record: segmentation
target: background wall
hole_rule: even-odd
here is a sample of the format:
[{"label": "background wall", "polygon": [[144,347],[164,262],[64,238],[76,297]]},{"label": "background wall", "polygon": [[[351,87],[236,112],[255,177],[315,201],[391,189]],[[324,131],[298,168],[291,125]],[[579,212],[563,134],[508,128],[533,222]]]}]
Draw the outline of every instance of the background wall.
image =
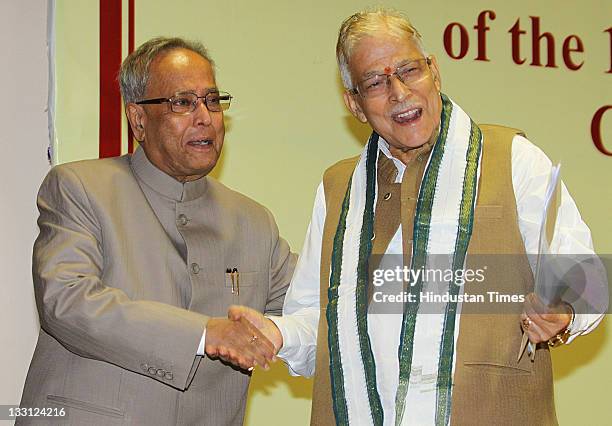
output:
[{"label": "background wall", "polygon": [[[260,201],[274,212],[283,235],[299,252],[311,212],[315,190],[325,168],[342,158],[358,154],[370,130],[356,122],[345,109],[341,98],[342,88],[335,65],[334,48],[338,27],[345,17],[372,3],[356,0],[295,2],[231,0],[220,2],[193,0],[188,1],[136,0],[135,46],[156,35],[181,36],[202,40],[216,60],[219,86],[236,97],[226,116],[227,134],[222,159],[213,174],[228,185]],[[612,206],[612,159],[596,150],[590,136],[591,119],[599,107],[612,103],[610,86],[611,36],[605,30],[611,26],[612,5],[606,0],[587,0],[583,2],[518,0],[511,2],[431,0],[427,2],[385,1],[379,3],[405,11],[423,34],[428,50],[439,58],[444,90],[478,122],[499,123],[520,128],[554,160],[562,162],[564,179],[593,232],[598,253],[612,253],[612,224],[609,211]],[[99,0],[80,1],[56,0],[57,83],[56,158],[60,162],[97,157],[98,42]],[[561,424],[602,424],[607,422],[608,385],[612,376],[608,361],[612,355],[612,328],[604,323],[594,333],[554,352],[557,411]],[[246,424],[309,424],[311,381],[289,377],[280,364],[269,373],[257,372],[250,393]],[[555,67],[532,66],[532,17],[539,18],[540,32],[550,32],[555,41]],[[452,21],[464,25],[469,44],[465,57],[453,60],[444,48],[443,33]],[[563,41],[570,35],[577,35],[584,44],[584,52],[570,55],[574,62],[585,62],[577,72],[566,68],[562,54]],[[473,60],[478,55],[477,16],[486,9],[496,12],[495,21],[489,18],[486,39],[486,61]],[[517,21],[525,32],[517,45],[526,62],[521,66],[513,63],[510,29]],[[33,207],[34,195],[19,192],[24,200],[23,211],[12,205],[24,225],[10,229],[34,229],[34,219],[21,214]],[[15,353],[22,355],[15,367],[27,366],[34,338],[29,335]],[[601,133],[612,151],[612,111],[604,117]],[[29,139],[46,146],[44,122],[28,128],[41,134]],[[22,286],[30,265],[14,265],[24,278],[18,291],[31,294],[30,285]],[[26,298],[17,318],[31,319],[32,303]],[[32,56],[23,50],[33,47],[20,38],[23,47],[16,54],[16,63]],[[44,65],[29,66],[26,71],[44,79]],[[10,255],[29,260],[29,252],[18,253],[10,245]],[[459,52],[459,35],[454,32],[452,54]],[[42,31],[24,16],[31,33]],[[542,41],[541,63],[546,64],[546,42]],[[2,16],[15,27],[18,17]],[[38,93],[44,103],[45,88]],[[24,247],[31,246],[31,232]],[[40,182],[41,172],[31,180]],[[21,385],[17,379],[11,392]],[[18,140],[25,140],[22,128]],[[21,33],[16,28],[7,34]]]},{"label": "background wall", "polygon": [[0,285],[0,362],[3,371],[0,383],[0,404],[18,404],[27,370],[38,333],[38,324],[35,310],[31,277],[31,259],[32,245],[37,232],[35,199],[38,187],[49,167],[46,157],[48,138],[46,105],[47,101],[47,55],[46,51],[47,3],[43,0],[29,2],[7,1],[0,2],[0,39],[2,43],[2,65],[0,69],[0,91],[2,98],[0,105],[0,147],[4,161],[0,170],[0,265],[2,272],[2,281]]}]

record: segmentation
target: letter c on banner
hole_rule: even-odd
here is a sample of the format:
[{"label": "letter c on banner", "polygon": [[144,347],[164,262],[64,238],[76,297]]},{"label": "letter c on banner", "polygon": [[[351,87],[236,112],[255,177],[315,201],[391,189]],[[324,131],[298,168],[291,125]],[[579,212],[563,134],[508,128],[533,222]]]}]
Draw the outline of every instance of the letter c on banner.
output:
[{"label": "letter c on banner", "polygon": [[602,119],[604,114],[607,110],[612,109],[612,105],[605,105],[596,111],[593,117],[591,124],[591,134],[594,144],[599,151],[605,155],[612,156],[612,151],[607,150],[604,146],[601,134],[601,125]]}]

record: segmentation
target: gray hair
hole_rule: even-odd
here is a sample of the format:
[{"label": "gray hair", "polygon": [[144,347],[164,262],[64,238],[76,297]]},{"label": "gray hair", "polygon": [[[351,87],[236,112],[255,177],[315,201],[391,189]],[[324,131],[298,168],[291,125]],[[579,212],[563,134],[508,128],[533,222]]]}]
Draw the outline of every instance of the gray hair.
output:
[{"label": "gray hair", "polygon": [[424,48],[421,35],[418,31],[402,13],[393,10],[380,8],[374,10],[357,12],[345,20],[340,27],[336,48],[336,56],[343,83],[346,89],[350,90],[354,88],[348,64],[352,53],[357,43],[362,39],[368,36],[374,36],[382,31],[388,34],[400,37],[408,36],[414,41],[418,49],[427,57],[427,54]]},{"label": "gray hair", "polygon": [[208,53],[207,49],[199,42],[187,40],[180,38],[157,37],[149,40],[143,44],[136,50],[126,57],[120,68],[118,77],[119,81],[121,94],[125,103],[135,102],[143,99],[150,75],[149,72],[150,65],[157,56],[164,52],[176,49],[184,49],[192,51],[198,54],[208,61],[214,69],[214,63]]}]

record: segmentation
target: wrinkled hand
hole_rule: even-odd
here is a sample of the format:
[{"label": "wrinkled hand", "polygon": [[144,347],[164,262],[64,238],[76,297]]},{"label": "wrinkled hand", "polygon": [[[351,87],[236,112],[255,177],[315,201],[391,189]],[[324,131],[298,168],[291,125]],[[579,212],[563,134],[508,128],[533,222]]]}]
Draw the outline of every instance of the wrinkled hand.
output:
[{"label": "wrinkled hand", "polygon": [[253,368],[258,365],[267,370],[269,367],[269,362],[275,359],[275,349],[272,343],[255,327],[246,319],[233,320],[222,318],[210,318],[207,324],[205,342],[205,353],[212,358],[219,358],[243,369],[248,370]]},{"label": "wrinkled hand", "polygon": [[530,293],[526,298],[521,316],[521,326],[528,335],[530,341],[535,344],[547,341],[566,329],[569,325],[572,317],[572,311],[570,306],[564,303],[551,307],[544,305],[538,296],[534,293]]},{"label": "wrinkled hand", "polygon": [[275,354],[282,348],[283,342],[282,334],[274,322],[267,318],[261,313],[253,309],[244,306],[232,305],[228,311],[228,318],[235,321],[245,319],[258,329],[274,346]]}]

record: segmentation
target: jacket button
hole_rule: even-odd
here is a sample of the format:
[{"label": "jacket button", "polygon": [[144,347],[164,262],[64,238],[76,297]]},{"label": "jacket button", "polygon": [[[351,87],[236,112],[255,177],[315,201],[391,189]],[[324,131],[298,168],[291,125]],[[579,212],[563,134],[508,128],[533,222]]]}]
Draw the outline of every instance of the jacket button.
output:
[{"label": "jacket button", "polygon": [[196,263],[195,262],[191,264],[191,270],[193,273],[194,274],[198,274],[200,271],[200,266]]},{"label": "jacket button", "polygon": [[385,194],[383,198],[386,201],[390,199],[392,195],[389,191],[388,193]]},{"label": "jacket button", "polygon": [[157,370],[155,367],[149,367],[148,372],[149,374],[154,375],[156,374]]},{"label": "jacket button", "polygon": [[166,372],[164,376],[165,379],[169,380],[173,380],[173,374],[170,372]]},{"label": "jacket button", "polygon": [[178,219],[178,224],[181,226],[186,226],[189,221],[189,220],[186,215],[182,214],[179,214]]}]

